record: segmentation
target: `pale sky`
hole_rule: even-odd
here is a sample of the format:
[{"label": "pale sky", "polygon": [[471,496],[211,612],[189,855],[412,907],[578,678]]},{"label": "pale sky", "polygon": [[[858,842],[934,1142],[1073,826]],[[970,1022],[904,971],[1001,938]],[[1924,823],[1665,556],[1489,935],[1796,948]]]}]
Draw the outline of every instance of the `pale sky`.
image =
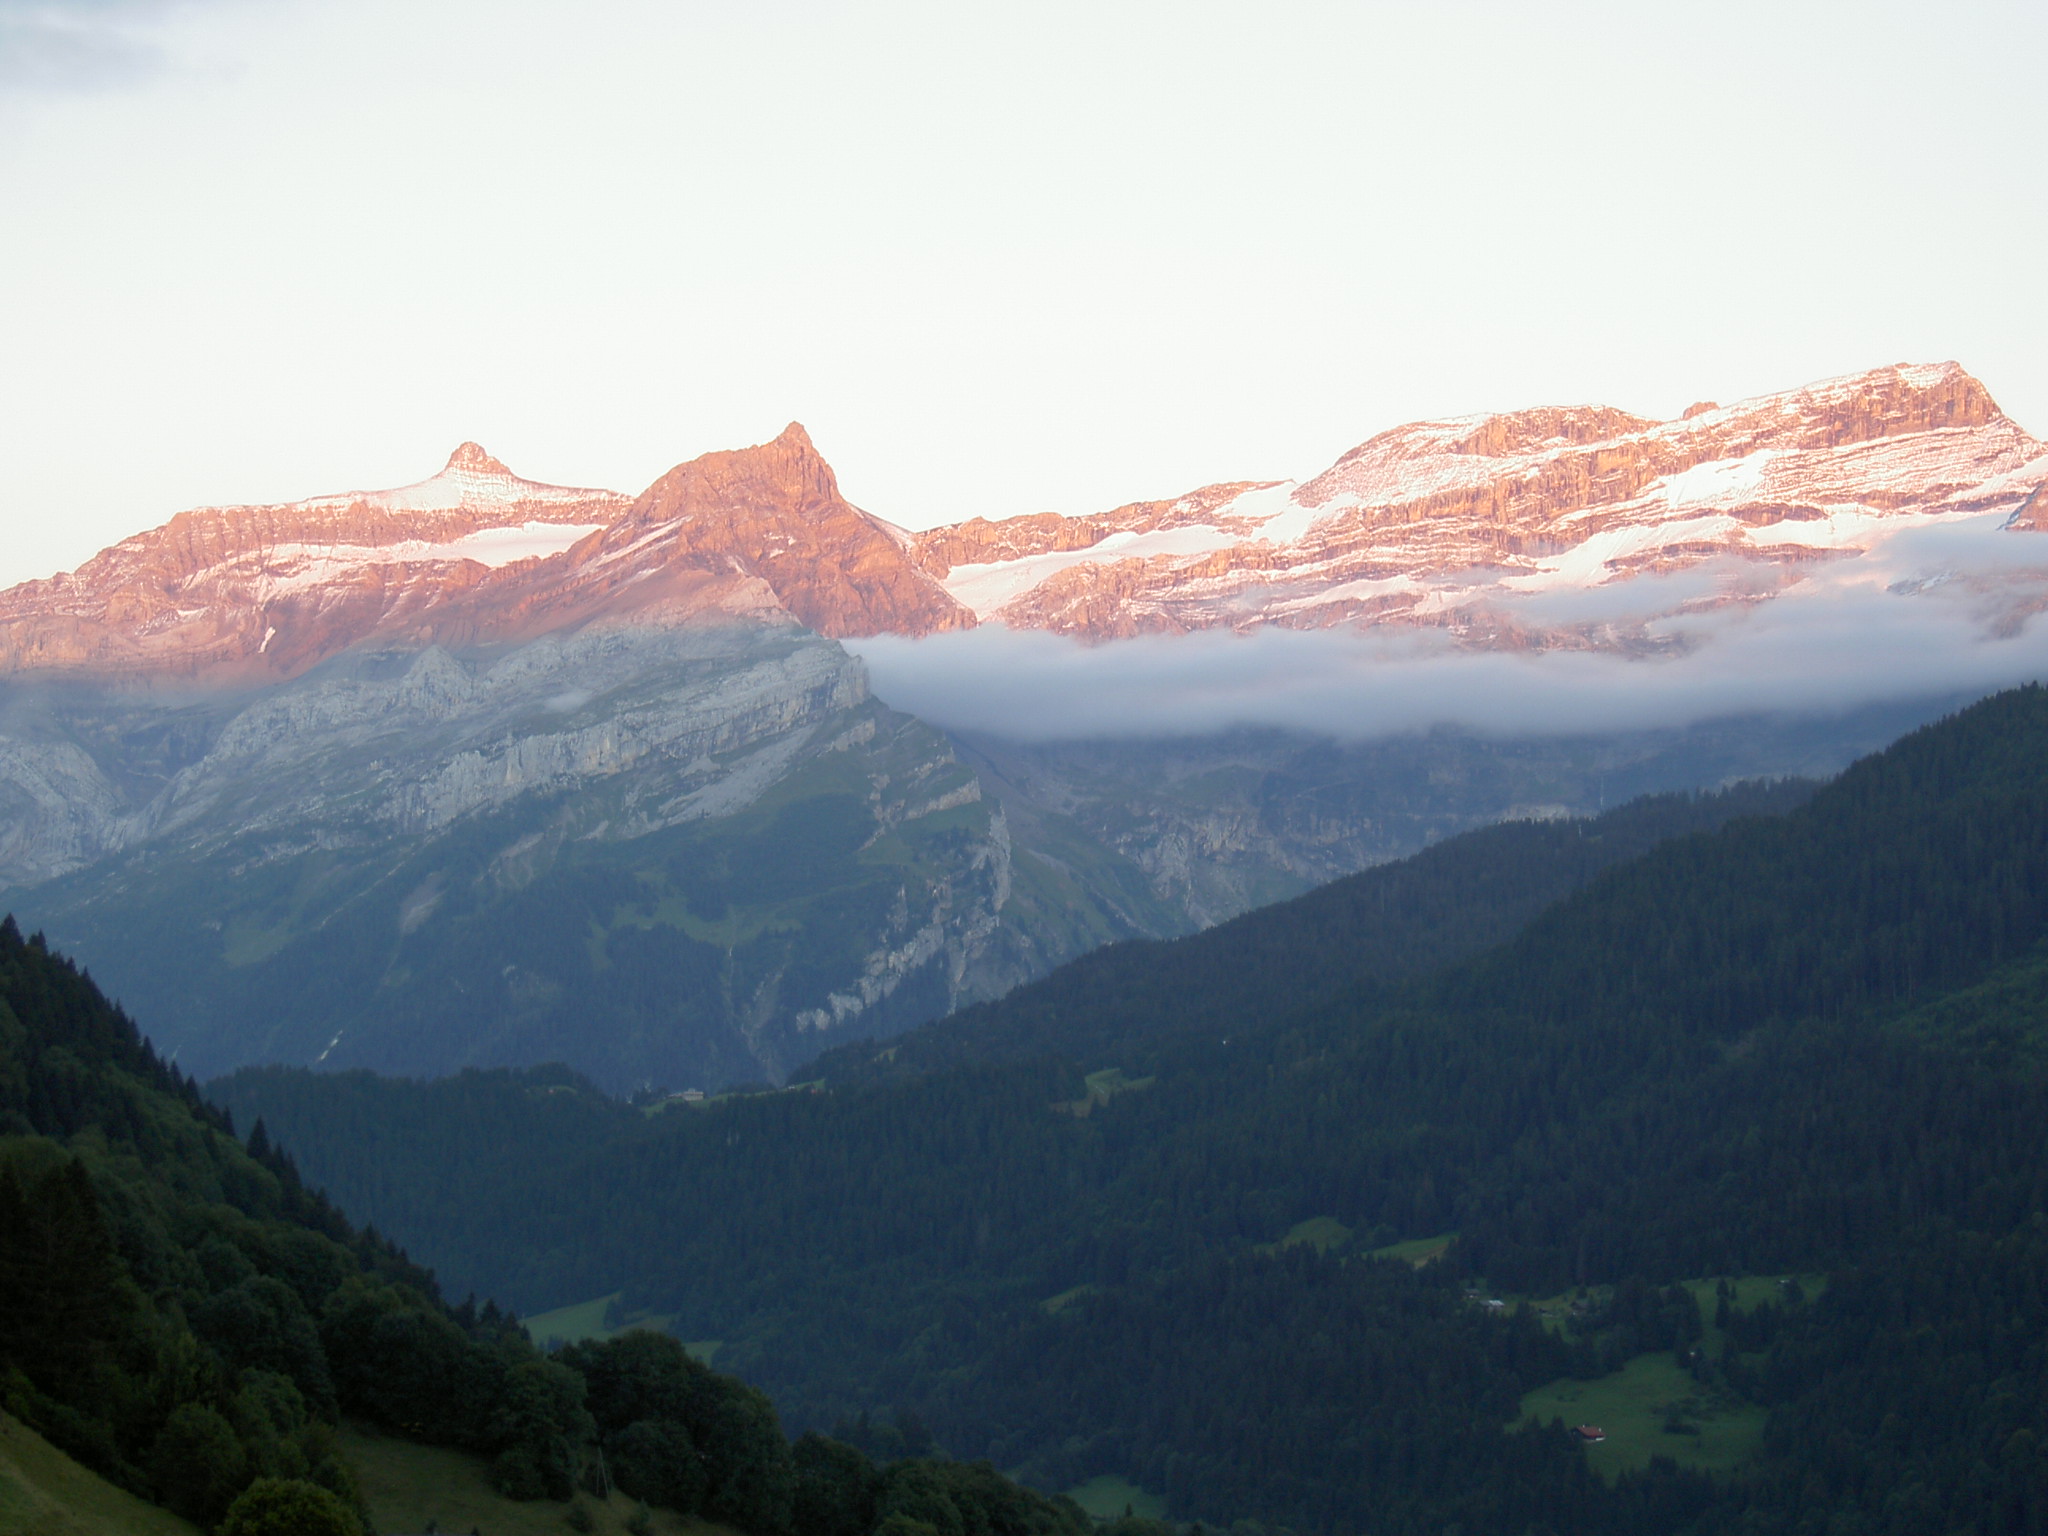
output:
[{"label": "pale sky", "polygon": [[1224,479],[1309,475],[1376,430],[1427,415],[1595,400],[1658,416],[1894,361],[1958,358],[2034,433],[2048,435],[2048,126],[2039,95],[2048,5],[2028,3],[1403,4],[693,3],[689,0],[0,0],[0,582],[45,574],[192,504],[294,498],[419,480],[474,438],[529,478],[637,491],[676,461],[806,424],[857,504],[907,525],[1047,509],[1080,513]]}]

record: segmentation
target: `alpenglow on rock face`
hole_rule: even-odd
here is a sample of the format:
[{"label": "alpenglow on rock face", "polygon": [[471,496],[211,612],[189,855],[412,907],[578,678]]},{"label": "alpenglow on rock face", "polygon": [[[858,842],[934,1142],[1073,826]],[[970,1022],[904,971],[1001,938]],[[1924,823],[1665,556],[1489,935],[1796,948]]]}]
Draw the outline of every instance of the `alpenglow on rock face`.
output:
[{"label": "alpenglow on rock face", "polygon": [[473,443],[460,447],[441,474],[412,487],[273,506],[199,509],[105,551],[77,571],[0,592],[0,673],[271,681],[362,643],[502,644],[603,617],[730,602],[735,579],[756,581],[756,601],[833,638],[930,634],[992,620],[1092,639],[1220,627],[1412,624],[1472,631],[1483,644],[1600,643],[1604,637],[1520,634],[1487,616],[1499,600],[1614,583],[1720,560],[1753,572],[1732,600],[1757,601],[1817,562],[1853,557],[1872,537],[1911,521],[2007,514],[2015,531],[2040,531],[2048,447],[2002,414],[1984,386],[1953,363],[1883,368],[1725,407],[1705,401],[1668,423],[1605,407],[1550,408],[1414,423],[1374,436],[1304,483],[1237,481],[1087,517],[974,518],[914,535],[850,504],[800,425],[755,448],[706,455],[673,469],[638,497],[522,481]]},{"label": "alpenglow on rock face", "polygon": [[1550,408],[1414,423],[1375,436],[1305,483],[1237,482],[1091,516],[977,520],[918,535],[917,562],[981,619],[1095,639],[1223,627],[1407,624],[1449,629],[1491,646],[1627,645],[1631,637],[1589,628],[1538,633],[1503,622],[1498,609],[1535,593],[1599,586],[1721,560],[1750,573],[1729,601],[1759,601],[1815,562],[1849,557],[1902,521],[2014,513],[2048,481],[2048,447],[2004,416],[1980,383],[1953,363],[1879,369],[1725,407],[1702,402],[1675,422],[1656,422],[1607,407]]},{"label": "alpenglow on rock face", "polygon": [[1762,601],[1817,563],[1854,557],[1873,538],[1911,522],[2010,514],[2015,531],[2040,531],[2048,447],[2004,415],[1983,385],[1954,363],[1888,367],[1726,406],[1704,402],[1666,423],[1606,407],[1551,408],[1414,423],[1376,435],[1306,482],[1238,481],[1094,515],[973,519],[913,534],[851,505],[800,425],[755,448],[706,455],[674,469],[637,497],[522,481],[474,444],[464,444],[441,474],[413,487],[274,506],[199,509],[105,551],[76,572],[0,592],[0,673],[275,681],[361,643],[498,644],[654,607],[726,602],[735,578],[757,581],[758,600],[827,636],[924,635],[992,621],[1095,639],[1209,628],[1425,625],[1496,646],[1627,643],[1596,630],[1537,632],[1501,620],[1502,602],[1721,562],[1748,572],[1724,600]]},{"label": "alpenglow on rock face", "polygon": [[0,592],[0,672],[259,684],[291,676],[360,644],[503,644],[602,618],[730,605],[735,580],[756,580],[755,607],[791,614],[822,634],[924,633],[972,624],[972,617],[906,557],[907,534],[850,506],[802,428],[794,424],[769,445],[703,457],[672,470],[640,497],[548,486],[519,479],[474,443],[461,445],[440,475],[396,491],[352,493],[281,505],[197,509],[102,552],[77,571]]}]

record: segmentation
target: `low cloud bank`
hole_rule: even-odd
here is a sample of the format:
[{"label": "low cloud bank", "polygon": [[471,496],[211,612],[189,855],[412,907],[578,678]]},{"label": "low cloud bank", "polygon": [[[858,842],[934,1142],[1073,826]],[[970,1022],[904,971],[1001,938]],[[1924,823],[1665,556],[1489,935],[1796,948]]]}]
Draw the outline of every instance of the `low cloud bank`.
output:
[{"label": "low cloud bank", "polygon": [[[2048,601],[2048,536],[2001,531],[1993,518],[1899,532],[1863,555],[1830,561],[1777,598],[1653,620],[1648,633],[1683,643],[1676,654],[1636,659],[1577,649],[1527,653],[1468,651],[1434,630],[1285,630],[1150,637],[1090,646],[1048,634],[991,627],[917,640],[886,637],[849,643],[865,660],[880,698],[942,726],[1030,740],[1199,734],[1240,726],[1271,726],[1358,740],[1449,725],[1500,736],[1556,735],[1676,726],[1751,712],[1825,714],[1892,700],[1995,689],[2048,676],[2048,623],[2031,612]],[[1755,578],[1758,567],[1724,569],[1500,605],[1509,617],[1554,625],[1655,608]]]}]

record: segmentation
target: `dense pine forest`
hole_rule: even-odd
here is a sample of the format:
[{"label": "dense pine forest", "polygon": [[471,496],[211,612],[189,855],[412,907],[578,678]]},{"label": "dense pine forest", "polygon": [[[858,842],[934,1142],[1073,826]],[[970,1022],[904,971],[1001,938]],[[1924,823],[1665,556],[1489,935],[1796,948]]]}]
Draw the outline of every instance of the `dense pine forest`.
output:
[{"label": "dense pine forest", "polygon": [[[2048,761],[2048,693],[2002,694],[1909,737],[1811,795],[1790,788],[1730,818],[1711,805],[1635,812],[1680,821],[1609,858],[1559,852],[1591,828],[1499,829],[1489,858],[1455,846],[1172,946],[1128,946],[888,1049],[854,1047],[796,1090],[642,1113],[558,1071],[470,1075],[430,1085],[256,1071],[217,1086],[224,1101],[286,1132],[331,1190],[415,1243],[445,1273],[534,1309],[616,1292],[769,1393],[794,1423],[829,1429],[911,1412],[956,1456],[985,1457],[1048,1489],[1111,1473],[1164,1493],[1177,1515],[1332,1532],[2048,1532]],[[1679,1381],[1635,1464],[1608,1463],[1556,1406],[1649,1378]],[[1750,1425],[1739,1455],[1705,1451],[1724,1425]]]},{"label": "dense pine forest", "polygon": [[[1237,1027],[1289,1016],[1350,986],[1415,976],[1503,941],[1549,904],[1605,870],[1670,838],[1802,805],[1816,787],[1805,780],[1739,785],[1713,794],[1650,796],[1593,819],[1513,823],[1457,836],[1411,859],[1367,871],[1182,940],[1111,945],[996,1003],[975,1007],[877,1048],[866,1043],[828,1053],[800,1074],[806,1087],[909,1080],[952,1066],[979,1068],[1016,1061],[1054,1063],[1054,1084],[1066,1084],[1070,1063],[1116,1063],[1147,1037]],[[213,1085],[214,1094],[252,1117],[286,1117],[297,1146],[350,1210],[388,1227],[431,1234],[439,1272],[463,1285],[503,1286],[497,1203],[568,1158],[590,1155],[608,1142],[675,1131],[681,1122],[651,1119],[604,1095],[564,1067],[470,1073],[428,1082],[386,1079],[364,1072],[320,1074],[251,1068]],[[542,1286],[533,1296],[560,1300],[563,1292]]]},{"label": "dense pine forest", "polygon": [[343,1417],[407,1439],[451,1446],[489,1458],[491,1482],[514,1500],[567,1500],[580,1488],[609,1489],[748,1533],[919,1536],[940,1515],[957,1529],[1071,1536],[1089,1527],[1077,1508],[1024,1491],[986,1467],[908,1458],[879,1469],[859,1450],[812,1435],[790,1445],[766,1396],[695,1361],[674,1338],[642,1332],[546,1357],[495,1303],[446,1305],[432,1277],[372,1230],[358,1230],[304,1180],[260,1124],[241,1143],[226,1112],[207,1104],[77,969],[8,920],[0,924],[0,1407],[112,1482],[226,1536],[306,1536],[362,1530],[367,1511],[335,1431]]}]

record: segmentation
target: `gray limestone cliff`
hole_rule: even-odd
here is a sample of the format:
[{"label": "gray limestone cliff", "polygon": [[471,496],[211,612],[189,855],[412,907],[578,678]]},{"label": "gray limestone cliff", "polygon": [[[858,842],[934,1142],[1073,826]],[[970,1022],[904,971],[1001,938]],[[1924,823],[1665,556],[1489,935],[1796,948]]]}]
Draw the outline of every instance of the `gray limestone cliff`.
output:
[{"label": "gray limestone cliff", "polygon": [[268,1060],[422,1073],[562,1058],[616,1089],[771,1080],[848,1035],[888,1033],[1005,989],[1098,942],[1177,926],[1134,869],[1109,869],[1106,903],[1017,878],[1005,814],[941,734],[872,700],[860,662],[794,623],[592,627],[493,650],[358,648],[270,689],[241,694],[9,684],[0,700],[0,861],[8,903],[84,959],[184,1067],[203,1074]]}]

